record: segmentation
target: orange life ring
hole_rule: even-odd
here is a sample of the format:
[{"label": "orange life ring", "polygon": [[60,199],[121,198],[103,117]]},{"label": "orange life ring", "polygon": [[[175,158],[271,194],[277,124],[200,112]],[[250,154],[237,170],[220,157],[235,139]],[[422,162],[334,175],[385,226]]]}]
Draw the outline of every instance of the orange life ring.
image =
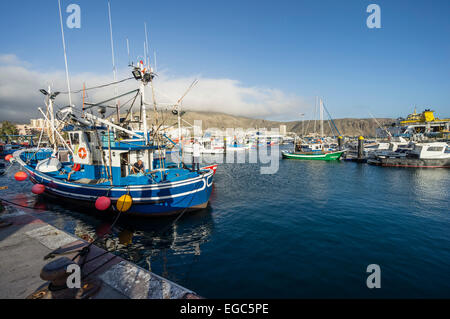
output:
[{"label": "orange life ring", "polygon": [[87,152],[85,148],[83,147],[81,147],[78,151],[78,155],[81,159],[85,159],[87,155]]}]

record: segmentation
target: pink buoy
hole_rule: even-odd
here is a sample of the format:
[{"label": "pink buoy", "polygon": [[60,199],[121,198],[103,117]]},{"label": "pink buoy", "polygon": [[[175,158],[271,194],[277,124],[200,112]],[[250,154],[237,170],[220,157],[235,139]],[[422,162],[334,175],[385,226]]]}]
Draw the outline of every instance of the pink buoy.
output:
[{"label": "pink buoy", "polygon": [[101,211],[107,210],[111,205],[111,201],[109,197],[103,196],[101,196],[96,200],[95,205],[96,209],[100,210]]},{"label": "pink buoy", "polygon": [[45,186],[42,184],[36,184],[34,185],[33,186],[31,190],[32,192],[33,193],[35,194],[38,195],[42,194],[45,190]]},{"label": "pink buoy", "polygon": [[18,181],[22,181],[26,180],[28,176],[25,172],[21,171],[17,172],[14,176],[14,178]]},{"label": "pink buoy", "polygon": [[10,154],[9,154],[5,156],[5,160],[8,161],[9,161],[14,157]]}]

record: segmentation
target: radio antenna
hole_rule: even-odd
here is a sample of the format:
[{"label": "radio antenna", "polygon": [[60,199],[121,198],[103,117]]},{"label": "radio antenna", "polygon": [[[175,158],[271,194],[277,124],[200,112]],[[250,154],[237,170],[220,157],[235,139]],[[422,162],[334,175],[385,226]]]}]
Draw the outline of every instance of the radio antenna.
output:
[{"label": "radio antenna", "polygon": [[[116,68],[115,61],[114,47],[113,32],[112,26],[111,9],[110,1],[108,1],[108,13],[109,19],[110,35],[111,49],[112,55],[113,75],[114,82],[118,81],[117,80]],[[116,106],[117,118],[117,122],[120,123],[119,106],[117,98],[116,101]],[[117,86],[115,89],[116,97],[117,95]]]},{"label": "radio antenna", "polygon": [[129,40],[130,39],[126,38],[126,42],[128,57],[128,65],[131,66],[130,51],[129,44]]},{"label": "radio antenna", "polygon": [[145,64],[146,62],[149,69],[150,67],[150,55],[148,41],[147,25],[144,21],[145,35]]}]

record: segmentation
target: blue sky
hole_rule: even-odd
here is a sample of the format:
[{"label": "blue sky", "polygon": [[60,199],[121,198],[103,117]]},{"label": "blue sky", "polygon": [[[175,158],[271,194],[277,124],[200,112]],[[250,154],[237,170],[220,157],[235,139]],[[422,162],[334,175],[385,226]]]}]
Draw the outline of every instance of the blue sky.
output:
[{"label": "blue sky", "polygon": [[[125,68],[128,61],[125,39],[129,37],[132,56],[143,55],[144,28],[143,21],[147,22],[150,39],[150,50],[157,52],[158,68],[175,77],[187,78],[198,75],[208,79],[230,79],[247,88],[277,89],[290,96],[299,96],[308,106],[313,103],[315,94],[322,96],[334,117],[369,117],[368,111],[379,117],[391,117],[406,116],[415,104],[419,110],[431,106],[441,117],[450,116],[450,40],[450,1],[378,1],[349,0],[345,1],[260,1],[249,0],[233,1],[129,1],[111,0],[117,65]],[[13,54],[36,72],[56,72],[64,69],[57,1],[2,1],[0,5],[0,54]],[[111,70],[111,58],[106,0],[62,0],[63,8],[72,3],[80,4],[82,12],[81,29],[65,29],[71,75],[86,72],[108,74]],[[381,6],[381,29],[368,29],[366,25],[366,8],[371,2]],[[272,114],[265,112],[262,117],[290,120],[293,113],[280,112]]]}]

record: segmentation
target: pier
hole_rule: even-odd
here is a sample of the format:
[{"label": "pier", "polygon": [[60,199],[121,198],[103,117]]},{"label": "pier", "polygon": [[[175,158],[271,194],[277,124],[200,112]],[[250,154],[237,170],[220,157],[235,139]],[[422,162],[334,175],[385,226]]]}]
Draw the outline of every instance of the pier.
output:
[{"label": "pier", "polygon": [[[199,299],[198,295],[194,292],[160,276],[146,270],[94,245],[90,245],[87,255],[77,257],[78,252],[89,245],[88,241],[83,240],[54,227],[28,213],[21,211],[10,211],[8,208],[0,214],[0,263],[0,284],[2,288],[0,292],[0,299],[14,299],[33,298],[52,299],[81,298],[106,299]],[[81,271],[81,286],[87,281],[94,282],[97,288],[92,293],[80,296],[67,287],[64,292],[47,293],[48,282],[41,279],[40,273],[44,266],[61,257],[65,259],[73,259],[78,264],[83,264],[82,257],[85,261]],[[54,258],[44,259],[45,256]],[[86,275],[86,281],[82,277]]]}]

